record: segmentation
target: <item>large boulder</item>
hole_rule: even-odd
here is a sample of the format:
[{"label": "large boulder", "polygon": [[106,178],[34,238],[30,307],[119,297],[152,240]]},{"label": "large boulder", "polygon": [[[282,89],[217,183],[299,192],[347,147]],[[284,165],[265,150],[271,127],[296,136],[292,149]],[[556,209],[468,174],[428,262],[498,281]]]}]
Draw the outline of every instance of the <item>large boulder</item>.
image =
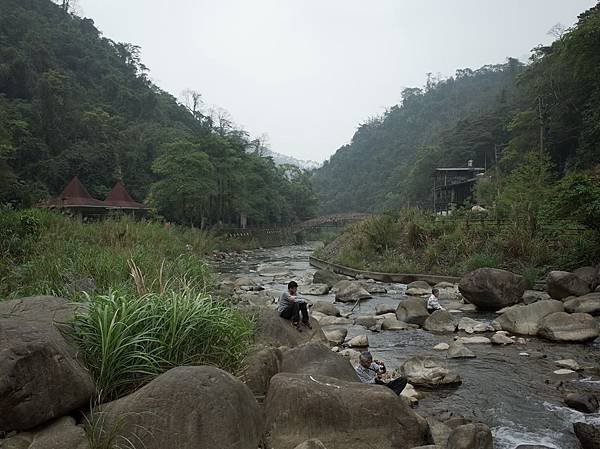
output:
[{"label": "large boulder", "polygon": [[548,275],[546,280],[547,286],[547,290],[551,297],[558,300],[561,300],[570,296],[583,296],[591,291],[589,284],[584,280],[573,273],[562,271],[551,271]]},{"label": "large boulder", "polygon": [[573,428],[576,435],[581,444],[582,449],[600,449],[600,426],[586,423],[582,422],[577,422],[573,424]]},{"label": "large boulder", "polygon": [[395,313],[396,307],[395,305],[389,304],[377,304],[375,310],[376,315],[383,315],[387,313]]},{"label": "large boulder", "polygon": [[431,287],[426,281],[418,280],[407,284],[407,289],[413,288],[418,289],[429,290],[429,293],[431,293]]},{"label": "large boulder", "polygon": [[521,301],[527,285],[526,281],[523,277],[505,270],[490,268],[481,268],[463,276],[459,284],[459,291],[469,302],[475,305],[478,309],[487,310],[497,310],[517,303]]},{"label": "large boulder", "polygon": [[340,312],[338,308],[332,303],[323,301],[314,301],[312,307],[312,312],[319,312],[329,316],[340,316]]},{"label": "large boulder", "polygon": [[409,298],[401,301],[396,310],[396,316],[398,320],[410,324],[423,325],[425,321],[429,318],[429,314],[427,310],[425,300],[418,298]]},{"label": "large boulder", "polygon": [[528,305],[511,307],[504,313],[497,318],[494,323],[498,325],[503,330],[513,333],[528,335],[537,335],[541,322],[544,317],[553,313],[564,311],[564,306],[561,301],[553,300],[541,300]]},{"label": "large boulder", "polygon": [[317,438],[329,449],[363,449],[367,447],[408,449],[425,443],[427,427],[426,422],[412,411],[405,401],[400,399],[389,389],[383,386],[362,384],[358,382],[346,382],[330,377],[280,373],[272,379],[265,406],[269,447],[280,449],[292,449],[309,438]]},{"label": "large boulder", "polygon": [[599,329],[592,316],[588,314],[569,314],[565,312],[558,312],[546,316],[541,321],[538,335],[542,337],[553,341],[568,342],[582,342],[595,339],[599,334]]},{"label": "large boulder", "polygon": [[347,279],[346,277],[327,270],[317,270],[314,274],[313,278],[313,282],[319,284],[326,284],[331,288],[340,281]]},{"label": "large boulder", "polygon": [[599,408],[599,402],[597,398],[591,393],[571,393],[566,396],[564,400],[565,404],[571,408],[579,411],[583,413],[595,413]]},{"label": "large boulder", "polygon": [[460,426],[459,426],[452,431],[448,439],[447,449],[493,449],[493,438],[489,427],[481,423],[472,423]]},{"label": "large boulder", "polygon": [[587,283],[590,289],[590,290],[594,290],[598,284],[598,271],[596,267],[588,266],[584,266],[586,267],[581,267],[573,271],[575,275]]},{"label": "large boulder", "polygon": [[300,333],[293,325],[292,327],[291,321],[280,317],[275,310],[268,309],[263,307],[255,307],[246,311],[254,318],[256,324],[255,343],[270,346],[282,346],[295,347],[311,341],[319,341],[327,344],[327,340],[317,320],[311,319],[312,330],[304,327]]},{"label": "large boulder", "polygon": [[341,302],[354,302],[365,299],[371,298],[371,294],[366,290],[363,287],[358,281],[340,281],[336,286],[335,300]]},{"label": "large boulder", "polygon": [[243,369],[240,378],[250,389],[256,396],[262,396],[266,395],[271,377],[278,373],[281,368],[282,358],[282,354],[279,348],[269,347],[263,348],[253,348],[246,357],[242,363]]},{"label": "large boulder", "polygon": [[206,366],[182,366],[171,369],[134,393],[111,403],[104,404],[94,416],[98,420],[92,425],[101,427],[100,442],[106,445],[111,437],[116,443],[135,442],[136,447],[148,449],[172,449],[221,448],[257,449],[263,424],[261,410],[251,391],[235,377],[217,368]]},{"label": "large boulder", "polygon": [[342,329],[325,330],[324,332],[327,339],[329,343],[333,346],[338,346],[343,344],[346,338],[347,334],[347,329],[341,328]]},{"label": "large boulder", "polygon": [[600,293],[590,293],[580,297],[575,297],[565,300],[564,305],[566,311],[570,313],[587,313],[595,316],[600,315]]},{"label": "large boulder", "polygon": [[452,429],[444,423],[432,417],[427,417],[427,421],[429,428],[430,441],[439,447],[445,448],[447,446],[447,442]]},{"label": "large boulder", "polygon": [[448,311],[444,310],[437,310],[428,317],[424,323],[423,327],[427,330],[433,332],[438,332],[442,333],[447,332],[454,332],[456,329],[458,324],[455,318]]},{"label": "large boulder", "polygon": [[55,323],[68,321],[73,315],[76,307],[64,299],[52,297],[33,297],[0,302],[0,431],[27,430],[50,420],[67,414],[88,404],[95,394],[95,387],[90,374],[77,357],[77,351],[62,335]]},{"label": "large boulder", "polygon": [[299,347],[287,350],[283,354],[283,362],[281,368],[281,372],[300,374],[320,375],[331,377],[350,382],[359,382],[355,369],[352,366],[347,358],[331,351],[329,348],[322,344],[316,343],[311,343]]},{"label": "large boulder", "polygon": [[400,370],[403,376],[405,376],[412,385],[427,387],[437,387],[460,384],[461,380],[459,375],[449,370],[445,361],[436,357],[428,356],[415,356],[405,361],[402,365]]},{"label": "large boulder", "polygon": [[82,426],[77,426],[75,420],[71,417],[61,417],[51,422],[45,426],[32,431],[18,433],[17,435],[0,442],[0,448],[5,449],[92,449],[89,442],[88,437]]}]

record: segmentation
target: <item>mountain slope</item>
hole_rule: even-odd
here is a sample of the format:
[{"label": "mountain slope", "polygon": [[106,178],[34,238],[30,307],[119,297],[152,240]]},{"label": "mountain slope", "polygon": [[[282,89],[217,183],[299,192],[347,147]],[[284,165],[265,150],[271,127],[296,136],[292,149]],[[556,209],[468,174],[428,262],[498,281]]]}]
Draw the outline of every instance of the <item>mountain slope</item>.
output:
[{"label": "mountain slope", "polygon": [[[410,194],[403,185],[418,161],[419,152],[425,147],[442,146],[444,139],[451,139],[452,129],[457,126],[465,126],[466,121],[476,121],[492,118],[498,107],[509,108],[513,100],[515,79],[523,69],[523,65],[512,58],[506,64],[482,67],[478,70],[459,70],[455,77],[435,83],[430,83],[426,89],[406,89],[402,92],[403,104],[391,107],[383,116],[360,125],[350,144],[343,146],[314,174],[313,181],[320,198],[322,212],[330,213],[345,211],[375,211],[390,207],[398,207],[401,201],[423,201],[422,193]],[[476,164],[483,164],[486,157],[493,151],[480,149],[474,146],[463,151],[456,151],[448,162],[464,165],[468,159],[474,159]],[[430,179],[430,170],[419,171],[411,175],[415,178]]]}]

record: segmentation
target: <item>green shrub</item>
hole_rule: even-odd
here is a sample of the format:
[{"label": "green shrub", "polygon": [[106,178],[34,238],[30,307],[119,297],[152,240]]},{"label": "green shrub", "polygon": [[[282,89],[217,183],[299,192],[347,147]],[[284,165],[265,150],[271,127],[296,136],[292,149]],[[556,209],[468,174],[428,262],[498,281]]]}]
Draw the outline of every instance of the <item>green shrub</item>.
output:
[{"label": "green shrub", "polygon": [[474,271],[480,268],[498,268],[502,266],[502,262],[499,256],[494,254],[479,253],[473,255],[466,260],[464,266],[466,272]]},{"label": "green shrub", "polygon": [[182,365],[209,364],[230,371],[236,371],[250,343],[252,334],[252,324],[233,308],[206,295],[186,292],[153,293],[141,296],[113,292],[108,294],[90,297],[83,312],[77,314],[72,322],[68,323],[65,331],[75,342],[81,350],[85,362],[95,379],[101,401],[111,400],[132,392],[161,373],[175,366]]}]

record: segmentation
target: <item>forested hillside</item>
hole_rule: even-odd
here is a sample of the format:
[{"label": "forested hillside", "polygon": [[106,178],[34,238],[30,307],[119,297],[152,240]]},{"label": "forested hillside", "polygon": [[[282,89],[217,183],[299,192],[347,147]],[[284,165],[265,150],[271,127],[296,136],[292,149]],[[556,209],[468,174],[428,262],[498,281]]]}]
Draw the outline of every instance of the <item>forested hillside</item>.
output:
[{"label": "forested hillside", "polygon": [[495,187],[479,198],[490,206],[498,200],[489,193],[502,191],[504,185],[509,185],[514,171],[532,163],[547,167],[549,180],[560,178],[571,169],[591,169],[600,159],[600,6],[596,6],[580,16],[577,26],[559,36],[551,46],[534,49],[530,63],[525,66],[512,58],[504,65],[487,66],[477,70],[459,70],[454,77],[439,81],[429,81],[423,89],[405,89],[402,93],[403,103],[392,107],[382,116],[359,126],[350,144],[342,147],[314,174],[313,181],[320,197],[322,212],[397,210],[405,205],[430,207],[433,167],[464,166],[470,158],[478,166],[494,167],[498,153],[501,158],[494,169]]},{"label": "forested hillside", "polygon": [[315,212],[316,202],[308,177],[304,172],[288,167],[276,167],[271,159],[260,157],[259,144],[227,120],[215,120],[200,111],[198,94],[193,93],[191,103],[185,106],[152,83],[139,55],[138,47],[103,37],[91,19],[82,19],[48,0],[0,0],[0,201],[28,206],[57,193],[77,174],[93,195],[103,198],[117,179],[122,179],[133,196],[152,205],[168,219],[186,223],[236,223],[241,213],[246,214],[250,223],[282,223],[310,217]]}]

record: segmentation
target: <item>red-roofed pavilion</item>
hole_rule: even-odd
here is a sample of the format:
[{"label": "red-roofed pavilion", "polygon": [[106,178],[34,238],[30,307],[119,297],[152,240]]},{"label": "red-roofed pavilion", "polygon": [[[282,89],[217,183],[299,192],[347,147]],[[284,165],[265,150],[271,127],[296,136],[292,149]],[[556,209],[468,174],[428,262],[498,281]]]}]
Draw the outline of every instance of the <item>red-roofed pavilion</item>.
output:
[{"label": "red-roofed pavilion", "polygon": [[102,201],[92,198],[87,190],[80,181],[76,175],[67,185],[60,194],[55,197],[50,199],[44,206],[50,208],[67,208],[83,210],[88,209],[105,209],[106,207]]},{"label": "red-roofed pavilion", "polygon": [[141,203],[137,202],[130,196],[122,182],[118,181],[113,188],[109,194],[104,202],[105,205],[110,208],[140,210],[148,210],[148,207]]}]

